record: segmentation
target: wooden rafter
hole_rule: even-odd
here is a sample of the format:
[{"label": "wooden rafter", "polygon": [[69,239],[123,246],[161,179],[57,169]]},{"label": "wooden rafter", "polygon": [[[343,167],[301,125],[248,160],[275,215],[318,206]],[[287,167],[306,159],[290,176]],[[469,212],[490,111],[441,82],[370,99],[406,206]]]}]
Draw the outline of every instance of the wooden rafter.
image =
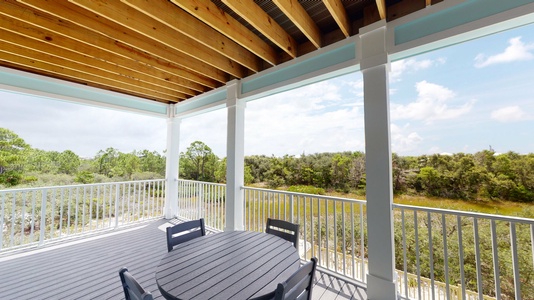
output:
[{"label": "wooden rafter", "polygon": [[310,4],[301,0],[274,0],[270,1],[248,0],[0,0],[0,66],[34,73],[167,103],[189,99],[223,86],[231,80],[244,78],[289,61],[356,34],[360,28],[382,20],[391,21],[445,0],[360,1],[324,0]]},{"label": "wooden rafter", "polygon": [[225,4],[249,23],[275,44],[287,53],[293,58],[297,56],[297,44],[293,38],[263,10],[252,0],[222,0],[224,4]]},{"label": "wooden rafter", "polygon": [[17,65],[21,65],[32,69],[43,70],[52,73],[62,74],[77,82],[83,81],[87,81],[102,85],[128,93],[131,92],[150,95],[154,98],[171,102],[178,102],[180,99],[161,93],[147,90],[134,84],[115,81],[105,77],[93,74],[82,67],[71,63],[70,67],[66,67],[63,59],[7,43],[3,43],[3,45],[0,49],[0,59]]},{"label": "wooden rafter", "polygon": [[376,3],[380,17],[381,21],[382,20],[386,18],[386,7],[385,0],[376,0]]},{"label": "wooden rafter", "polygon": [[255,55],[235,42],[171,3],[167,1],[153,0],[121,0],[122,2],[160,22],[211,49],[242,65],[255,72],[260,71],[260,61]]},{"label": "wooden rafter", "polygon": [[170,0],[175,4],[196,18],[213,28],[272,65],[276,65],[278,63],[278,59],[276,53],[273,48],[266,43],[256,35],[235,19],[218,8],[214,3],[209,0]]},{"label": "wooden rafter", "polygon": [[[85,65],[96,68],[104,72],[109,72],[111,77],[122,76],[125,74],[130,74],[128,78],[133,78],[139,80],[140,85],[150,90],[161,91],[178,92],[192,96],[199,93],[192,90],[147,74],[143,72],[139,71],[130,70],[119,64],[93,56],[94,49],[90,47],[75,41],[41,29],[37,28],[14,19],[10,19],[4,16],[0,16],[0,38],[5,41],[15,41],[21,46],[48,54],[53,55],[61,55],[67,60],[75,62],[80,62]],[[148,69],[146,68],[140,68],[139,70]],[[71,50],[76,48],[77,51]]]},{"label": "wooden rafter", "polygon": [[323,2],[338,25],[345,36],[345,37],[349,37],[351,34],[351,28],[348,16],[346,11],[343,5],[340,0],[323,0]]},{"label": "wooden rafter", "polygon": [[132,8],[116,0],[68,0],[71,2],[98,15],[123,26],[153,40],[158,41],[175,50],[220,70],[239,78],[243,78],[246,74],[243,68],[239,65],[209,48],[203,46],[198,42],[186,36]]},{"label": "wooden rafter", "polygon": [[[125,28],[121,31],[116,30],[106,19],[94,20],[95,16],[65,1],[58,1],[52,2],[36,0],[22,0],[28,5],[52,16],[44,15],[28,9],[24,14],[10,14],[7,4],[1,7],[0,11],[13,16],[19,16],[21,21],[29,22],[39,27],[47,28],[58,34],[70,37],[87,44],[95,46],[102,50],[139,61],[162,71],[170,73],[165,78],[171,81],[178,80],[177,76],[190,81],[197,87],[188,86],[196,90],[203,88],[197,84],[213,87],[219,86],[213,80],[223,82],[227,79],[224,72],[200,63],[187,56],[173,50],[164,45],[156,43],[150,43],[133,32]],[[18,8],[14,8],[15,13]],[[179,62],[179,65],[173,62]]]},{"label": "wooden rafter", "polygon": [[304,34],[315,46],[316,48],[320,48],[322,44],[321,41],[321,33],[319,29],[315,23],[302,6],[297,0],[272,0],[280,9]]}]

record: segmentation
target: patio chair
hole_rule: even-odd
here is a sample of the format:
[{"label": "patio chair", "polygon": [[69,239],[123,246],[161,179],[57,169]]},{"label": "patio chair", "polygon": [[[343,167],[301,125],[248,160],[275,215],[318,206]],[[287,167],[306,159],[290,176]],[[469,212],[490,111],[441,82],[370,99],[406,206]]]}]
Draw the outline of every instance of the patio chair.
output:
[{"label": "patio chair", "polygon": [[120,277],[124,291],[126,300],[153,300],[153,297],[151,293],[144,290],[132,275],[129,273],[127,268],[122,267],[119,272]]},{"label": "patio chair", "polygon": [[202,218],[198,220],[189,221],[182,223],[166,228],[167,240],[168,252],[172,251],[174,247],[179,244],[201,236],[205,236],[206,234],[204,219]]},{"label": "patio chair", "polygon": [[313,257],[310,262],[307,263],[301,267],[292,275],[284,282],[278,284],[275,294],[274,300],[308,300],[312,299],[312,291],[314,283],[315,274],[317,262],[317,258]]},{"label": "patio chair", "polygon": [[267,220],[266,233],[275,235],[284,239],[292,243],[298,252],[298,248],[299,240],[298,242],[299,230],[299,225],[287,221],[275,219],[268,218]]}]

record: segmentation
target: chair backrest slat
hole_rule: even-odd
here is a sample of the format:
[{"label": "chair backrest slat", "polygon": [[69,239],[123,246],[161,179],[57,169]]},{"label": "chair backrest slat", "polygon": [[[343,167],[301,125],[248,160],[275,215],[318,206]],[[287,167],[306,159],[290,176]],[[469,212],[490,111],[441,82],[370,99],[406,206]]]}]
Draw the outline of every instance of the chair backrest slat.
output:
[{"label": "chair backrest slat", "polygon": [[125,300],[153,300],[153,297],[151,293],[144,290],[134,277],[129,273],[127,268],[120,268],[119,274],[125,295]]},{"label": "chair backrest slat", "polygon": [[[179,244],[201,236],[205,236],[206,234],[204,219],[202,218],[198,220],[189,221],[182,223],[166,228],[167,240],[168,252],[172,251],[173,247]],[[179,235],[175,235],[179,233],[183,233]]]},{"label": "chair backrest slat", "polygon": [[307,263],[303,266],[286,280],[285,282],[279,283],[276,290],[274,300],[293,300],[295,299],[302,300],[306,299],[309,300],[312,298],[312,292],[317,262],[317,258],[313,257],[311,261]]},{"label": "chair backrest slat", "polygon": [[291,242],[295,247],[298,252],[299,240],[298,241],[299,234],[299,224],[295,224],[287,221],[275,219],[268,218],[267,220],[266,233],[272,234]]}]

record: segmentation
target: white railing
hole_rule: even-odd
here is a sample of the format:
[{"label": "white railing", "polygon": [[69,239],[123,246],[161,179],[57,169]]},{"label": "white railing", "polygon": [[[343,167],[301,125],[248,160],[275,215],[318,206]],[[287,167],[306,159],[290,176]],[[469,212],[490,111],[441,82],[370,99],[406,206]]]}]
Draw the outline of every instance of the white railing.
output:
[{"label": "white railing", "polygon": [[0,251],[26,246],[32,246],[41,245],[47,241],[107,229],[116,228],[120,226],[163,216],[165,180],[147,180],[140,181],[77,185],[31,188],[0,190],[0,226],[2,230],[0,237]]},{"label": "white railing", "polygon": [[365,283],[367,270],[367,255],[366,251],[367,233],[365,209],[365,201],[334,197],[244,187],[245,209],[245,230],[264,231],[267,217],[281,219],[300,224],[300,240],[299,249],[302,259],[318,258],[318,263],[322,267],[360,282]]},{"label": "white railing", "polygon": [[189,220],[203,218],[205,219],[205,225],[211,229],[223,231],[225,226],[225,213],[226,201],[225,203],[226,188],[226,184],[220,184],[196,181],[188,180],[178,180],[178,218],[189,219]]},{"label": "white railing", "polygon": [[[456,300],[495,299],[533,299],[534,287],[534,232],[534,220],[519,218],[399,205],[394,204],[395,246],[399,293],[403,299],[452,299]],[[318,258],[320,267],[365,284],[367,271],[367,229],[365,201],[247,187],[243,187],[245,230],[264,231],[267,217],[275,218],[301,224],[299,253],[304,260],[314,256]],[[180,180],[180,217],[188,219],[204,217],[209,225],[218,230],[224,230],[224,185]]]},{"label": "white railing", "polygon": [[[397,266],[402,265],[403,274],[399,274],[401,284],[399,288],[403,295],[419,299],[534,299],[534,225],[534,220],[514,217],[400,205],[394,204],[396,260]],[[408,277],[410,273],[415,275],[415,280]]]}]

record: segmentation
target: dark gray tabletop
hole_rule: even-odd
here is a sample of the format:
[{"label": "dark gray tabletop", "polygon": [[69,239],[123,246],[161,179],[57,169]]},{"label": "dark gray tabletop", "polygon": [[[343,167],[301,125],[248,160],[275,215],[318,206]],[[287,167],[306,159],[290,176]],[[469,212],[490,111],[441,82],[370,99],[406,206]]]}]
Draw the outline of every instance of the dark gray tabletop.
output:
[{"label": "dark gray tabletop", "polygon": [[269,299],[273,297],[277,284],[285,280],[298,269],[300,262],[299,255],[291,243],[273,235],[264,233],[245,231],[229,231],[200,237],[179,245],[161,259],[156,272],[156,281],[163,296],[167,299],[264,299]]}]

